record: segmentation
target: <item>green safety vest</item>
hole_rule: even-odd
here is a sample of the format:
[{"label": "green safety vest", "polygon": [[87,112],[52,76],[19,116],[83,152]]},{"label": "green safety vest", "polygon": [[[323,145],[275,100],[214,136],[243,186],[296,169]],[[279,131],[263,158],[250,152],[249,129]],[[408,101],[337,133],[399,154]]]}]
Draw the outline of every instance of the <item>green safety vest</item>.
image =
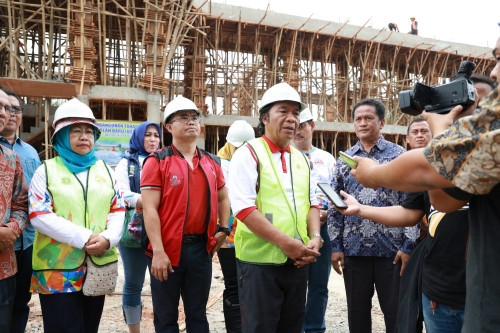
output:
[{"label": "green safety vest", "polygon": [[[310,208],[310,170],[304,154],[290,146],[290,171],[292,178],[292,185],[295,210],[289,201],[279,173],[275,163],[268,145],[263,138],[258,138],[247,142],[253,150],[258,160],[258,186],[256,204],[260,213],[265,217],[277,228],[284,233],[293,238],[300,239],[305,245],[309,241],[306,218]],[[284,264],[288,258],[280,248],[256,235],[243,223],[239,223],[234,239],[236,256],[240,261],[262,264]]]},{"label": "green safety vest", "polygon": [[[53,198],[53,211],[56,215],[64,218],[74,224],[89,229],[98,234],[106,229],[107,221],[107,215],[109,214],[111,201],[115,193],[111,176],[107,167],[104,162],[100,160],[88,169],[86,191],[85,193],[83,186],[75,175],[66,168],[60,157],[44,161],[46,174],[47,188]],[[67,244],[59,242],[46,235],[41,233],[37,229],[33,247],[33,270],[70,270],[80,267],[84,262],[86,255],[85,250],[73,247]],[[99,256],[91,256],[93,262],[97,265],[103,265],[117,261],[116,246]]]}]

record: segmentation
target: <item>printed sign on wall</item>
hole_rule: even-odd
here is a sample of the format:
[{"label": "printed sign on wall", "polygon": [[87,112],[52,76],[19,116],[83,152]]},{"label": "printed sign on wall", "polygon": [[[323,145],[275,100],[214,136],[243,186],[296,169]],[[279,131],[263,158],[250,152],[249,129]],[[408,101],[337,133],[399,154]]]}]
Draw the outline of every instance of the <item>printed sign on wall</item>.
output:
[{"label": "printed sign on wall", "polygon": [[98,126],[101,131],[101,135],[95,146],[96,154],[99,159],[101,159],[109,165],[114,166],[125,156],[129,149],[129,142],[132,135],[133,131],[141,122],[134,122],[110,120],[98,120]]}]

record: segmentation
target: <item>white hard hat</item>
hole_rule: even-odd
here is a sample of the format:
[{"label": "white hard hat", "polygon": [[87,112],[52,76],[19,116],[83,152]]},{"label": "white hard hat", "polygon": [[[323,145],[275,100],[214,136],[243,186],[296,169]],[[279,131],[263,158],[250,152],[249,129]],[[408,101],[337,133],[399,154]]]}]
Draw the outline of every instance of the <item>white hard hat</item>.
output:
[{"label": "white hard hat", "polygon": [[226,140],[234,146],[239,147],[245,142],[249,141],[255,138],[255,133],[253,128],[250,124],[243,120],[236,120],[229,128],[226,136]]},{"label": "white hard hat", "polygon": [[300,123],[307,122],[305,121],[313,120],[313,116],[310,110],[306,107],[303,111],[300,112]]},{"label": "white hard hat", "polygon": [[193,101],[182,96],[178,96],[167,104],[167,105],[164,112],[164,122],[166,123],[167,119],[172,115],[180,111],[194,111],[199,115],[201,115],[201,112],[197,107]]},{"label": "white hard hat", "polygon": [[264,107],[270,104],[281,101],[288,101],[297,102],[300,106],[300,112],[307,106],[301,102],[300,97],[297,91],[287,83],[283,82],[273,86],[267,90],[264,94],[262,98],[262,104],[259,110],[260,113]]},{"label": "white hard hat", "polygon": [[92,110],[85,104],[80,101],[76,98],[74,98],[60,105],[57,109],[54,116],[54,120],[52,125],[55,130],[51,138],[51,142],[53,142],[57,132],[58,132],[63,128],[78,123],[85,123],[91,125],[95,128],[96,134],[96,140],[101,136],[101,132],[97,125],[97,121],[94,116]]},{"label": "white hard hat", "polygon": [[84,118],[89,119],[94,125],[98,123],[97,122],[94,116],[92,111],[89,106],[83,103],[76,98],[74,98],[60,105],[57,109],[54,116],[54,120],[52,126],[56,129],[57,122],[63,119],[68,118]]}]

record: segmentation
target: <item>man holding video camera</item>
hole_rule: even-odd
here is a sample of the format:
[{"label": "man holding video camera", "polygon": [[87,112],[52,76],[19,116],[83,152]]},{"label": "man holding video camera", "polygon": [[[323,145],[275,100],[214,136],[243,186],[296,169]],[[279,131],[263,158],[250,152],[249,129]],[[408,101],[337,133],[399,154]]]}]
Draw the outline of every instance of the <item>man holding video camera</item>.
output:
[{"label": "man holding video camera", "polygon": [[[394,332],[398,307],[400,275],[418,236],[418,227],[401,228],[384,226],[375,222],[355,216],[344,216],[332,208],[328,214],[328,223],[332,244],[332,266],[338,274],[344,273],[348,310],[349,328],[351,332],[371,332],[371,318],[372,298],[376,287],[380,305],[383,313],[387,332]],[[359,140],[352,148],[345,152],[349,155],[366,157],[379,163],[389,162],[404,152],[404,148],[385,140],[380,132],[385,124],[385,106],[377,99],[366,99],[357,103],[353,109],[353,116],[355,132]],[[350,168],[342,160],[338,158],[334,180],[334,189],[338,193],[342,190],[353,195],[363,204],[380,207],[401,205],[405,198],[405,193],[383,188],[375,191],[364,187],[349,174]]]},{"label": "man holding video camera", "polygon": [[[433,126],[433,132],[439,133],[425,149],[413,150],[404,154],[388,164],[378,165],[367,159],[355,158],[359,166],[351,172],[359,182],[370,188],[385,186],[396,189],[411,191],[429,190],[431,202],[436,209],[446,212],[456,211],[464,202],[469,201],[470,235],[467,254],[466,283],[467,294],[465,308],[465,320],[462,332],[500,332],[500,283],[500,267],[498,263],[500,224],[500,160],[498,156],[498,148],[500,141],[500,86],[480,102],[481,109],[471,116],[459,118],[464,107],[458,106],[446,115],[432,114],[425,112],[423,114]],[[497,64],[489,75],[500,84],[500,39],[499,38],[492,53]]]}]

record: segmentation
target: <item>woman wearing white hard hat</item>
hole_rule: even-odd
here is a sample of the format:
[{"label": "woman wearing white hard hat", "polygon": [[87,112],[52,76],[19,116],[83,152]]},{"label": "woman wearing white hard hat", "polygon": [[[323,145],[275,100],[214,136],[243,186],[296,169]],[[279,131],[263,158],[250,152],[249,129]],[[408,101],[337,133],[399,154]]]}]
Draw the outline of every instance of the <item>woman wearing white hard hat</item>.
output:
[{"label": "woman wearing white hard hat", "polygon": [[[224,278],[225,289],[223,296],[223,308],[225,320],[225,324],[227,332],[241,332],[241,320],[238,291],[238,285],[236,267],[236,260],[234,244],[234,237],[238,221],[231,213],[229,224],[230,234],[218,252],[219,260]],[[225,179],[228,178],[229,163],[235,151],[246,142],[255,138],[255,133],[253,128],[250,124],[243,120],[236,120],[229,128],[226,137],[226,144],[219,150],[217,154],[221,159],[221,164]]]},{"label": "woman wearing white hard hat", "polygon": [[82,293],[82,286],[87,276],[87,262],[88,258],[96,265],[101,267],[117,261],[116,245],[120,240],[124,215],[124,206],[112,170],[102,161],[95,156],[94,145],[100,134],[95,117],[89,107],[76,99],[72,99],[59,107],[56,111],[53,126],[55,130],[51,140],[53,145],[59,156],[46,161],[38,168],[33,177],[29,194],[29,208],[30,220],[36,230],[35,241],[33,247],[33,263],[32,292],[39,292],[45,332],[97,332],[104,304],[104,296],[87,296]]}]

